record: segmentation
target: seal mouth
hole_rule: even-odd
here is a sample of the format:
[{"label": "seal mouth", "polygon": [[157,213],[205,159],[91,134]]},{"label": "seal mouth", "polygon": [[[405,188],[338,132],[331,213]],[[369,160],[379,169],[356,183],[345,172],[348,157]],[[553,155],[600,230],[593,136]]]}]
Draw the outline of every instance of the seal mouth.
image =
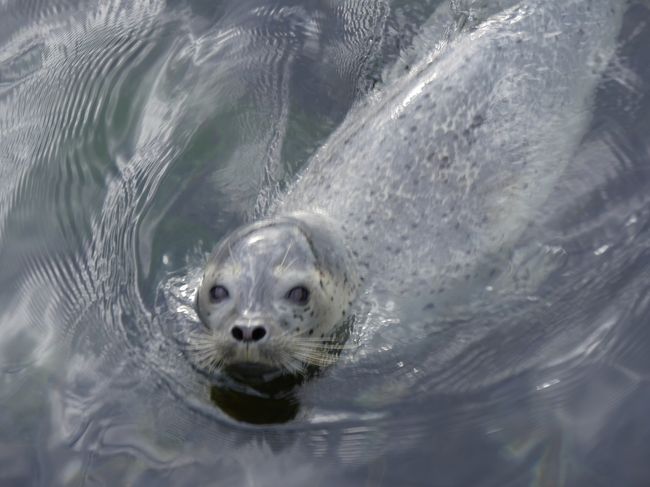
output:
[{"label": "seal mouth", "polygon": [[280,368],[256,362],[237,362],[225,365],[224,370],[227,374],[236,379],[248,382],[253,381],[267,382],[276,378],[283,374],[282,368]]}]

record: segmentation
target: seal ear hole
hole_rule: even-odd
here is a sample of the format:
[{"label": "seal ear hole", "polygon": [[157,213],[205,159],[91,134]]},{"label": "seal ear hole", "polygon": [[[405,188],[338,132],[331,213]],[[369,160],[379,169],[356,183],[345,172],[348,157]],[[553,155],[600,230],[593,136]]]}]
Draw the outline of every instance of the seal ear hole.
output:
[{"label": "seal ear hole", "polygon": [[229,297],[229,292],[227,288],[221,285],[216,285],[211,287],[209,291],[210,299],[213,303],[218,303],[225,300]]},{"label": "seal ear hole", "polygon": [[310,296],[310,292],[306,287],[302,286],[296,286],[288,291],[285,298],[292,303],[298,305],[304,305],[308,303]]}]

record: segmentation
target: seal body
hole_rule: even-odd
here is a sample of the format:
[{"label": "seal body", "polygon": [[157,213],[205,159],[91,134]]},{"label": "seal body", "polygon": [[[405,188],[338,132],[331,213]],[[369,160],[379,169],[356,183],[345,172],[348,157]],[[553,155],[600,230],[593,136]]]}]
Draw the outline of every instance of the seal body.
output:
[{"label": "seal body", "polygon": [[418,292],[463,289],[499,272],[505,257],[521,233],[544,209],[544,202],[569,161],[589,123],[594,89],[615,47],[624,6],[619,0],[541,0],[522,2],[499,13],[437,52],[434,46],[420,46],[423,60],[410,74],[391,83],[376,102],[359,108],[317,153],[300,178],[274,208],[275,216],[294,208],[325,213],[345,227],[346,244],[358,256],[357,263],[365,282],[388,295],[408,298]]},{"label": "seal body", "polygon": [[[312,343],[313,356],[323,357],[322,353],[360,289],[377,299],[408,303],[424,299],[434,308],[467,296],[468,287],[480,287],[501,270],[514,243],[543,210],[544,202],[571,158],[590,119],[590,105],[596,85],[614,47],[624,6],[617,0],[539,0],[520,3],[499,13],[439,51],[432,46],[422,45],[423,61],[411,73],[390,83],[377,100],[353,110],[344,123],[313,158],[296,182],[273,204],[266,220],[241,229],[221,243],[210,258],[198,296],[198,311],[203,322],[223,343],[204,352],[218,362],[248,362],[295,371],[310,361],[305,349],[288,357],[286,345],[314,336],[324,341]],[[287,305],[292,288],[304,287],[313,299],[310,309]],[[219,304],[209,295],[218,282],[229,288],[229,301]],[[271,336],[282,337],[271,346]]]}]

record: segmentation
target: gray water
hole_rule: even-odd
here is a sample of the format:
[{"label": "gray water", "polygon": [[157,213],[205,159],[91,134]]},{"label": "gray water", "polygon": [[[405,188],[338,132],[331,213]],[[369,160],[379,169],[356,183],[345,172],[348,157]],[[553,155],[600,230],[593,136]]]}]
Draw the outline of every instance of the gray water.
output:
[{"label": "gray water", "polygon": [[[531,256],[513,251],[509,265],[514,276],[549,263],[552,269],[531,292],[496,299],[486,308],[468,308],[444,322],[430,310],[423,310],[417,321],[431,324],[405,338],[410,323],[382,323],[383,329],[370,337],[355,329],[357,347],[283,401],[272,403],[236,396],[231,408],[184,354],[184,332],[197,324],[191,301],[206,254],[225,232],[265,211],[347,115],[404,75],[423,57],[416,36],[432,36],[444,42],[469,33],[511,2],[452,1],[450,24],[433,13],[441,2],[365,1],[318,2],[104,1],[4,1],[0,6],[0,485],[295,485],[642,486],[650,484],[649,362],[650,174],[650,10],[644,1],[628,4],[616,50],[598,84],[587,130],[527,239],[540,249]],[[272,422],[258,410],[275,407],[286,413]]]}]

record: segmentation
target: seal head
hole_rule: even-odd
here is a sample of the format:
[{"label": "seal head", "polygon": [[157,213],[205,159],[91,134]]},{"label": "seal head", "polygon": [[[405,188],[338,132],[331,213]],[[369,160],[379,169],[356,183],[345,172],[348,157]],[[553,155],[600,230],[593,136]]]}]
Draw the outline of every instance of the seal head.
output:
[{"label": "seal head", "polygon": [[211,254],[196,296],[196,310],[205,328],[191,339],[191,349],[200,365],[208,370],[225,369],[246,376],[268,377],[282,373],[303,373],[308,366],[323,366],[331,363],[341,349],[341,329],[348,320],[351,306],[359,287],[351,257],[344,245],[341,232],[325,217],[315,214],[295,214],[254,223],[240,228],[221,241]]}]

